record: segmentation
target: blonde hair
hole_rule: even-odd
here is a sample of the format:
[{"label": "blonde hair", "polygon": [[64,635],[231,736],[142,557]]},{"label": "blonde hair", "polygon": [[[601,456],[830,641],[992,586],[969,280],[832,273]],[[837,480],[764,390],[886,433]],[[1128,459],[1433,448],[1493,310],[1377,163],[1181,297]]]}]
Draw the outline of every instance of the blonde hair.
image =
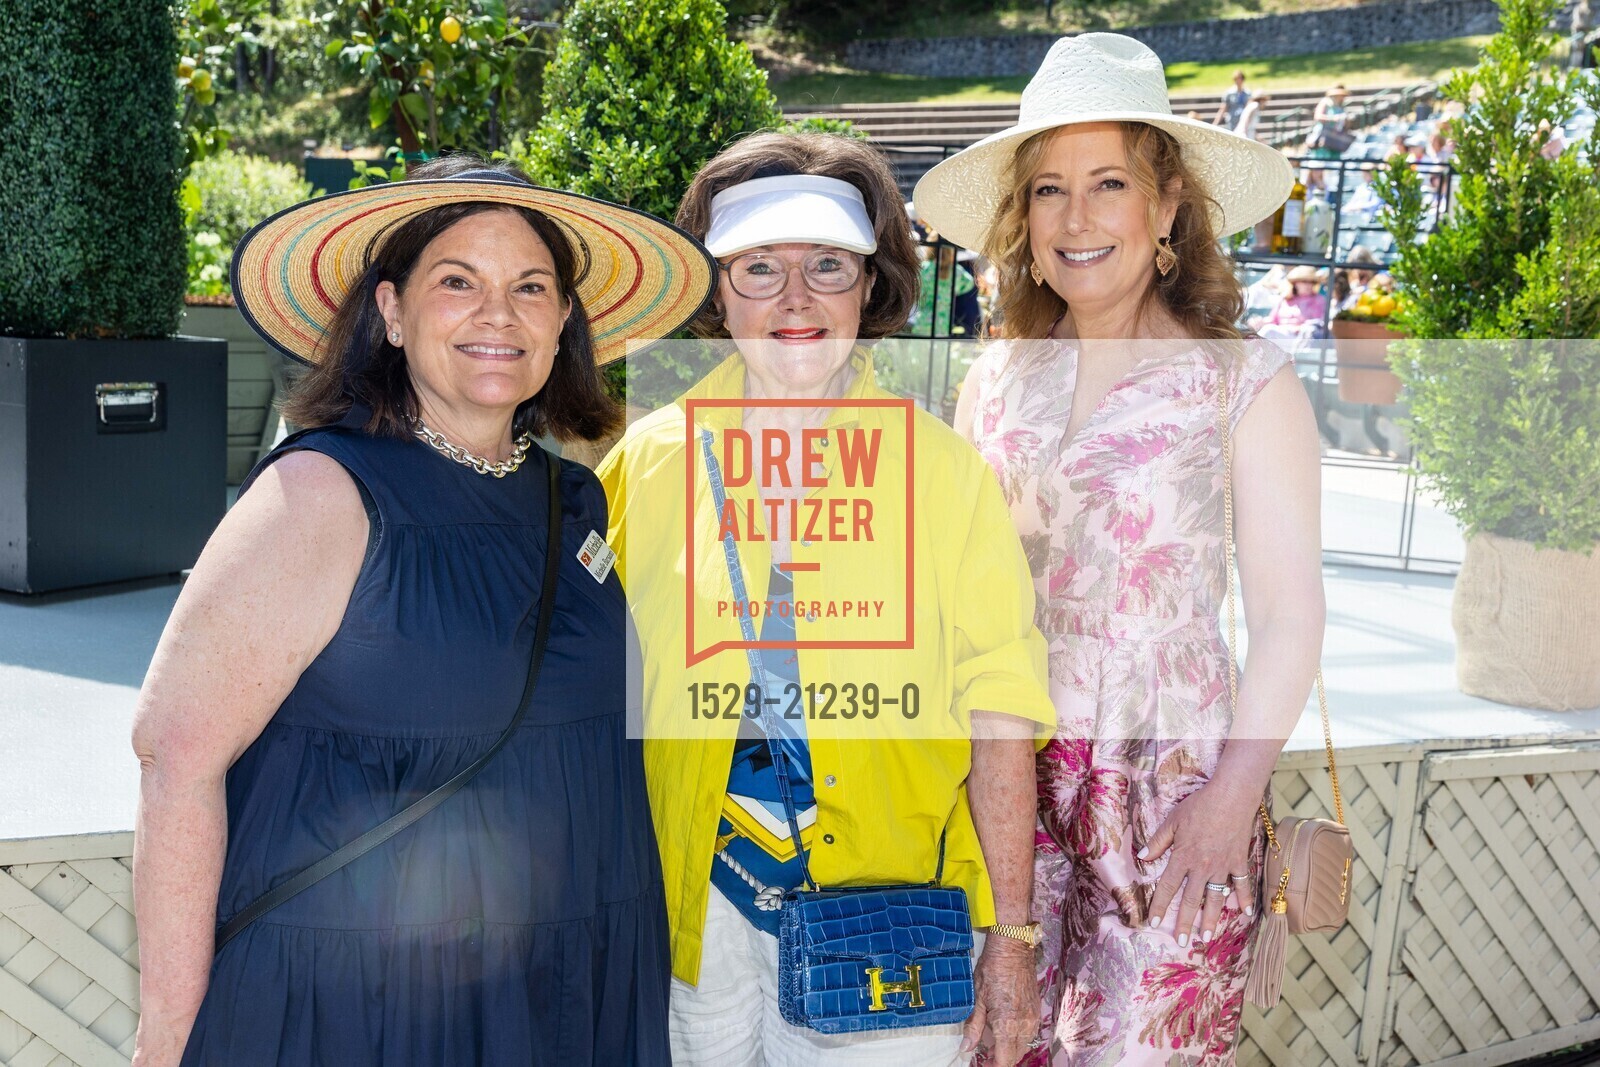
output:
[{"label": "blonde hair", "polygon": [[[1176,199],[1177,206],[1169,238],[1177,263],[1168,275],[1153,272],[1150,288],[1140,296],[1140,314],[1156,299],[1196,339],[1238,339],[1241,335],[1235,324],[1243,313],[1243,301],[1231,259],[1220,249],[1211,216],[1215,203],[1183,159],[1181,144],[1165,130],[1140,122],[1120,122],[1132,183],[1148,200],[1147,225],[1153,242],[1158,236],[1156,228],[1162,204]],[[985,243],[986,254],[995,262],[999,273],[997,309],[1005,338],[1042,339],[1067,308],[1066,302],[1048,286],[1035,284],[1029,271],[1034,262],[1030,248],[1029,215],[1032,180],[1058,127],[1031,136],[1016,149]]]}]

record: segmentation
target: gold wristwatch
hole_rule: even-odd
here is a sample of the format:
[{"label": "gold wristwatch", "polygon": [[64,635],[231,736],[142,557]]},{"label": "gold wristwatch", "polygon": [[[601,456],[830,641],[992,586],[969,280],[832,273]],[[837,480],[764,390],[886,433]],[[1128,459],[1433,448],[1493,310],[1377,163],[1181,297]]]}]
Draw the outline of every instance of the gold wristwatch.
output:
[{"label": "gold wristwatch", "polygon": [[1042,931],[1039,923],[1030,923],[1025,925],[1005,924],[994,924],[987,928],[989,933],[998,935],[1025,943],[1031,947],[1037,947],[1042,941]]}]

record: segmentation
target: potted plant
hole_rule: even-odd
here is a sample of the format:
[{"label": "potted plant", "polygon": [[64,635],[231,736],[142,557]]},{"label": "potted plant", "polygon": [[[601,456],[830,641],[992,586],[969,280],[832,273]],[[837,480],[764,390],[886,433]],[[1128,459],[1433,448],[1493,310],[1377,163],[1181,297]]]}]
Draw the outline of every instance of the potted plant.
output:
[{"label": "potted plant", "polygon": [[1452,76],[1441,92],[1466,110],[1454,124],[1460,185],[1452,208],[1424,243],[1417,243],[1423,212],[1421,181],[1404,163],[1392,164],[1381,178],[1387,224],[1403,254],[1391,268],[1402,301],[1394,316],[1413,338],[1393,345],[1394,368],[1408,389],[1413,439],[1422,473],[1467,533],[1466,554],[1454,593],[1458,683],[1468,693],[1524,706],[1569,710],[1600,705],[1600,418],[1600,233],[1600,153],[1554,149],[1540,124],[1560,128],[1582,102],[1600,109],[1600,83],[1558,71],[1549,61],[1555,39],[1546,29],[1558,5],[1550,0],[1501,0],[1502,29],[1486,47],[1480,65]]},{"label": "potted plant", "polygon": [[223,479],[226,385],[223,343],[177,336],[185,284],[185,242],[178,193],[183,154],[173,73],[178,51],[170,7],[138,0],[7,0],[7,30],[0,38],[0,263],[0,589],[33,592],[174,572],[191,566],[226,506]]},{"label": "potted plant", "polygon": [[1329,327],[1335,342],[1335,352],[1338,371],[1338,395],[1341,401],[1360,404],[1389,405],[1397,403],[1402,383],[1390,368],[1389,346],[1392,341],[1406,337],[1406,333],[1393,327],[1390,322],[1399,305],[1388,276],[1380,275],[1362,292],[1354,306],[1336,314]]}]

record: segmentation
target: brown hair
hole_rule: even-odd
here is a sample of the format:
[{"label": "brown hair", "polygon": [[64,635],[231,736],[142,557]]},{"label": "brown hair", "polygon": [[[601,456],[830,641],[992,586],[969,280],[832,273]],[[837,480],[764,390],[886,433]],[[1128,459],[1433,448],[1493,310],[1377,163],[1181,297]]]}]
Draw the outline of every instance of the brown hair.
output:
[{"label": "brown hair", "polygon": [[[577,261],[565,233],[547,216],[535,210],[490,202],[465,202],[444,205],[415,215],[389,233],[378,235],[367,251],[367,270],[345,295],[318,344],[318,363],[298,381],[282,410],[286,419],[305,427],[338,423],[358,400],[372,410],[367,432],[395,436],[409,435],[406,419],[417,414],[417,400],[403,350],[389,343],[384,320],[377,308],[375,294],[379,282],[390,281],[401,294],[427,246],[444,231],[466,218],[488,211],[510,211],[520,217],[549,248],[555,267],[558,294],[571,304],[550,374],[540,391],[516,408],[512,434],[551,435],[563,440],[597,439],[612,431],[621,418],[616,403],[605,393],[595,360],[588,318],[574,287]],[[526,183],[527,178],[508,163],[490,164],[466,153],[435,160],[411,170],[407,180],[436,180],[475,170],[492,170]]]},{"label": "brown hair", "polygon": [[[903,328],[917,299],[920,265],[898,187],[884,156],[862,140],[832,134],[762,132],[740,140],[706,163],[697,173],[685,194],[676,216],[677,226],[703,241],[710,227],[712,199],[723,190],[753,179],[795,174],[819,175],[847,181],[861,192],[876,235],[877,250],[866,258],[866,267],[877,278],[862,310],[858,336],[865,341],[885,337]],[[711,301],[690,326],[699,336],[711,338],[728,338],[722,311]]]},{"label": "brown hair", "polygon": [[[1243,312],[1242,297],[1230,258],[1220,249],[1210,214],[1215,204],[1183,159],[1180,143],[1164,130],[1138,121],[1121,123],[1132,182],[1150,201],[1147,220],[1152,241],[1158,236],[1155,228],[1162,202],[1176,197],[1177,207],[1169,237],[1178,262],[1167,276],[1154,271],[1151,286],[1141,297],[1141,312],[1155,299],[1197,339],[1238,339],[1241,335],[1235,324]],[[1033,283],[1028,218],[1033,177],[1056,129],[1041,132],[1023,141],[1014,154],[1006,183],[1007,191],[998,203],[985,245],[999,272],[998,312],[1006,338],[1043,339],[1067,305],[1051,288]]]}]

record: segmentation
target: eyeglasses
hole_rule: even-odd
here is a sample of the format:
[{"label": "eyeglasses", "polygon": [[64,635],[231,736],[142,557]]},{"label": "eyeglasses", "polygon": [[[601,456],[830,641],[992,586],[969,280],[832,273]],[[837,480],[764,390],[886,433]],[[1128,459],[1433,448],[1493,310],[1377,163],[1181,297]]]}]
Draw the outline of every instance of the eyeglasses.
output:
[{"label": "eyeglasses", "polygon": [[[794,266],[775,254],[756,252],[738,256],[723,267],[735,292],[739,295],[751,299],[771,298],[782,291]],[[838,249],[822,248],[808,253],[799,265],[806,285],[813,293],[833,294],[847,291],[854,287],[861,275],[862,259],[858,254]]]}]

